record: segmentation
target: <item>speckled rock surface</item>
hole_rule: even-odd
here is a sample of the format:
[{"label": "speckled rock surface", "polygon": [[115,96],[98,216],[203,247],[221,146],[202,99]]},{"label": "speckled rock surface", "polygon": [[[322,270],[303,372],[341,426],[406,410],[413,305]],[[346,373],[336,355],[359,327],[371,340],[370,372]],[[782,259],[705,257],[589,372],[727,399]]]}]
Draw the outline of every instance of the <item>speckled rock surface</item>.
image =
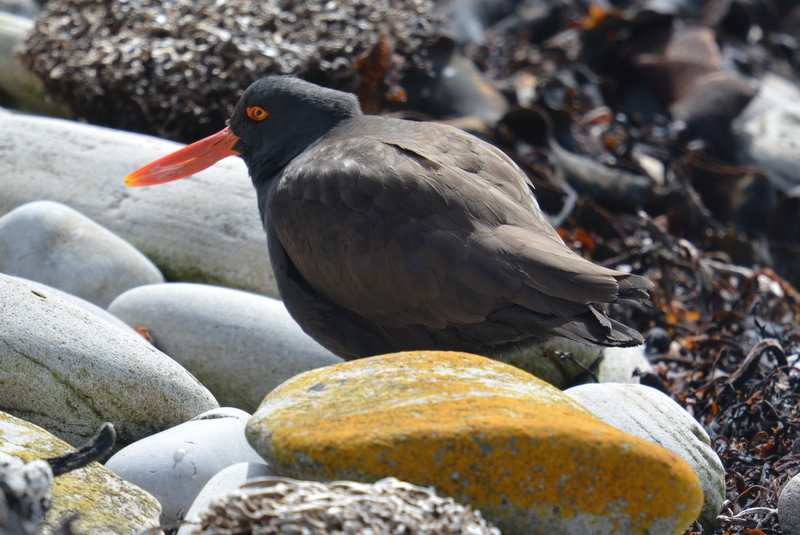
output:
[{"label": "speckled rock surface", "polygon": [[124,330],[128,330],[138,335],[140,334],[120,319],[107,311],[107,310],[76,296],[55,288],[43,283],[19,277],[12,277],[41,290],[45,293],[50,293],[66,301],[71,304],[88,312]]},{"label": "speckled rock surface", "polygon": [[181,366],[130,331],[121,329],[55,296],[17,279],[0,274],[0,361],[2,365],[0,376],[0,409],[37,424],[74,445],[84,444],[105,421],[115,424],[120,444],[129,443],[187,420],[218,405],[212,394]]},{"label": "speckled rock surface", "polygon": [[68,206],[53,201],[34,201],[20,206],[0,217],[0,272],[41,282],[77,296],[102,307],[107,307],[115,297],[135,286],[164,282],[163,276],[152,262],[129,243]]},{"label": "speckled rock surface", "polygon": [[712,448],[708,434],[689,413],[666,395],[648,386],[633,384],[606,383],[602,384],[585,384],[568,389],[564,392],[586,407],[596,416],[605,422],[621,430],[659,445],[680,456],[694,469],[700,479],[704,495],[704,505],[699,520],[710,534],[718,524],[716,517],[720,513],[725,495],[725,470],[720,459]]},{"label": "speckled rock surface", "polygon": [[[119,478],[97,462],[54,478],[51,490],[51,508],[39,530],[41,535],[55,534],[66,521],[70,521],[70,532],[74,535],[127,535],[159,526],[160,506],[154,498],[139,488]],[[37,426],[4,413],[0,413],[0,451],[27,461],[35,459],[52,457],[73,451],[72,447]]]},{"label": "speckled rock surface", "polygon": [[252,413],[268,392],[286,380],[301,372],[342,361],[307,335],[289,315],[282,301],[260,295],[214,286],[184,283],[139,286],[122,295],[112,303],[108,310],[134,327],[146,327],[158,348],[186,368],[212,392],[221,405],[236,407]]},{"label": "speckled rock surface", "polygon": [[800,473],[788,481],[781,491],[778,502],[778,515],[782,532],[782,535],[800,535]]},{"label": "speckled rock surface", "polygon": [[268,257],[266,243],[253,188],[244,163],[237,158],[230,158],[191,178],[152,188],[129,188],[124,185],[123,178],[137,168],[177,149],[180,145],[151,137],[128,133],[62,120],[11,114],[0,122],[0,216],[27,202],[44,199],[57,201],[72,207],[129,242],[154,262],[168,280],[202,282],[233,287],[273,296],[277,293]]},{"label": "speckled rock surface", "polygon": [[601,422],[571,398],[551,386],[513,367],[474,355],[445,352],[408,352],[369,358],[310,371],[288,381],[269,394],[246,427],[248,440],[278,474],[299,479],[372,481],[388,475],[420,485],[433,485],[437,492],[475,507],[506,535],[627,533],[679,533],[696,518],[702,503],[702,491],[694,471],[675,454]]},{"label": "speckled rock surface", "polygon": [[106,467],[121,477],[143,488],[159,500],[163,509],[162,522],[170,524],[182,519],[203,487],[216,473],[230,465],[242,462],[262,462],[261,458],[248,444],[244,436],[245,423],[250,415],[238,409],[226,407],[206,412],[191,420],[138,441],[119,451],[106,462]]}]

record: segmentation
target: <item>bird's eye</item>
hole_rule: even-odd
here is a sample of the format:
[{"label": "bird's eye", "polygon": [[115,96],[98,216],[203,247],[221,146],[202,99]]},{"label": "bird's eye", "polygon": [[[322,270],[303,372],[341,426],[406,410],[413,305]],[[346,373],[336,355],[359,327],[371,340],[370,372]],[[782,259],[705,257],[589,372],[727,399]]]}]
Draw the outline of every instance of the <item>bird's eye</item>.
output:
[{"label": "bird's eye", "polygon": [[246,112],[248,117],[253,120],[260,121],[265,119],[270,115],[267,111],[262,108],[258,106],[251,106],[246,108]]}]

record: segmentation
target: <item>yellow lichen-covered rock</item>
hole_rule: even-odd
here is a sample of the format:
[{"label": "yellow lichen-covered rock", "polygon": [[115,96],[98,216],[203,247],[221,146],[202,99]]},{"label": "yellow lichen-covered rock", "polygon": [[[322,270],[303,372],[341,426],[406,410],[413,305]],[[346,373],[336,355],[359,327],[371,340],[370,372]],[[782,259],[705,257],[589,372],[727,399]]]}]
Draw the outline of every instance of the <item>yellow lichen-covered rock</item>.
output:
[{"label": "yellow lichen-covered rock", "polygon": [[697,516],[704,501],[698,478],[689,466],[672,452],[606,425],[559,390],[512,366],[469,354],[448,352],[407,352],[362,359],[306,372],[284,383],[268,395],[246,427],[250,444],[282,475],[301,479],[373,481],[389,476],[420,485],[432,485],[440,493],[478,509],[506,535],[568,533],[572,535],[606,533],[663,535],[682,532]]},{"label": "yellow lichen-covered rock", "polygon": [[[40,535],[46,535],[58,532],[62,525],[69,521],[70,533],[76,535],[124,535],[158,527],[161,508],[157,500],[138,487],[123,480],[95,461],[87,466],[56,477],[51,488],[51,506],[40,528]],[[49,458],[75,451],[73,447],[57,438],[41,428],[0,411],[0,451],[18,458],[26,462],[36,459]]]}]

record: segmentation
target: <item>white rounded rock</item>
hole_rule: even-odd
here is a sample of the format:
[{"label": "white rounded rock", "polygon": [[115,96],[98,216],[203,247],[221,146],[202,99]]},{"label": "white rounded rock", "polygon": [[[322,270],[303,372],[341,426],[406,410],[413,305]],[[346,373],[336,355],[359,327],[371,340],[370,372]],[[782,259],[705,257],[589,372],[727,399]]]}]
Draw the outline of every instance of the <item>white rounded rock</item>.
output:
[{"label": "white rounded rock", "polygon": [[782,490],[778,502],[778,517],[782,535],[800,535],[800,473],[788,481]]},{"label": "white rounded rock", "polygon": [[225,468],[212,477],[202,489],[195,499],[185,516],[187,523],[182,525],[177,531],[177,535],[194,535],[199,532],[199,527],[200,515],[206,511],[211,503],[231,491],[254,479],[263,477],[276,475],[266,463],[238,463]]},{"label": "white rounded rock", "polygon": [[736,136],[736,158],[740,164],[757,166],[765,170],[774,184],[782,190],[789,190],[800,185],[800,164],[797,159],[800,114],[800,87],[793,81],[775,74],[769,73],[760,78],[758,92],[748,105],[734,121],[732,126]]},{"label": "white rounded rock", "polygon": [[604,383],[582,384],[568,389],[564,392],[580,403],[601,420],[623,431],[661,446],[679,456],[691,466],[698,475],[704,494],[704,503],[702,511],[698,519],[707,531],[712,532],[717,524],[716,518],[722,506],[725,494],[725,470],[718,456],[711,447],[709,436],[696,420],[679,405],[666,395],[653,388],[637,384]]},{"label": "white rounded rock", "polygon": [[121,295],[107,309],[132,327],[146,327],[158,348],[174,359],[195,375],[215,396],[222,405],[254,411],[269,392],[284,381],[302,372],[343,361],[303,332],[289,315],[281,301],[263,296],[226,288],[188,283],[171,283],[137,287]]},{"label": "white rounded rock", "polygon": [[244,163],[239,158],[229,158],[190,178],[152,187],[125,187],[124,177],[140,167],[180,148],[179,144],[152,137],[62,120],[12,114],[0,120],[0,215],[27,202],[44,199],[58,201],[70,206],[131,243],[155,263],[169,280],[213,283],[278,297],[268,256],[265,236],[258,211],[256,195]]},{"label": "white rounded rock", "polygon": [[222,408],[201,414],[196,418],[141,440],[122,449],[107,461],[106,467],[127,481],[135,484],[154,496],[160,501],[162,508],[162,522],[171,523],[182,519],[202,489],[213,476],[228,466],[239,463],[264,463],[263,459],[249,446],[244,434],[244,427],[251,414],[234,408]]},{"label": "white rounded rock", "polygon": [[0,272],[41,282],[82,298],[104,308],[118,295],[135,286],[163,282],[163,277],[155,265],[129,243],[68,206],[52,201],[36,201],[21,206],[0,217]]},{"label": "white rounded rock", "polygon": [[218,405],[210,392],[180,365],[130,331],[119,328],[41,289],[14,278],[0,274],[0,311],[6,311],[0,324],[0,360],[3,369],[0,375],[0,409],[43,427],[71,444],[80,445],[90,439],[104,422],[115,424],[120,443],[129,443],[187,420]]},{"label": "white rounded rock", "polygon": [[137,334],[137,332],[124,322],[103,308],[81,298],[43,283],[19,277],[11,277],[44,291],[46,293],[50,293],[104,320],[109,322],[122,329]]}]

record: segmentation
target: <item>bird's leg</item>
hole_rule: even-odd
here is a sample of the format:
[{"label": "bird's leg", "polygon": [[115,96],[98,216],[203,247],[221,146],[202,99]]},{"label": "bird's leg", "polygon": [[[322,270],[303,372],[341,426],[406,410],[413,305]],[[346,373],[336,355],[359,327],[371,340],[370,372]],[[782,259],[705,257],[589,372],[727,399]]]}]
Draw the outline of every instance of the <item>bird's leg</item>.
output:
[{"label": "bird's leg", "polygon": [[552,359],[557,358],[562,367],[565,367],[565,362],[570,362],[580,368],[583,372],[576,379],[576,384],[582,384],[582,375],[589,375],[594,383],[599,383],[599,379],[593,369],[595,369],[603,359],[603,355],[601,352],[591,365],[587,367],[574,357],[572,352],[555,350],[548,348],[542,352],[542,358]]}]

